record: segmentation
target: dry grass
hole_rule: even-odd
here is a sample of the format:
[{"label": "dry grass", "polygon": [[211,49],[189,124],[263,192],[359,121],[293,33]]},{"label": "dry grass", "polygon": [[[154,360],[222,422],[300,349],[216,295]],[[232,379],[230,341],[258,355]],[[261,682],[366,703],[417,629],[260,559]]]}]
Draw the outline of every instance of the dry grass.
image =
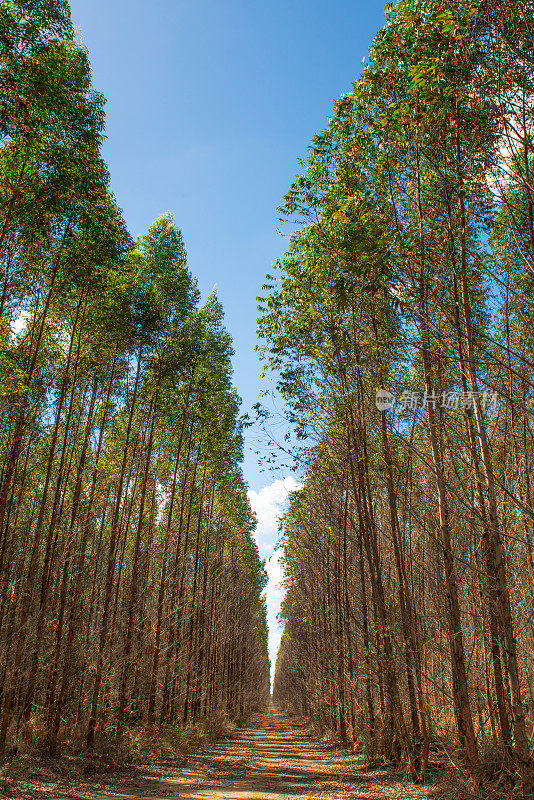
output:
[{"label": "dry grass", "polygon": [[409,780],[400,766],[397,770],[344,746],[328,731],[313,731],[307,721],[272,714],[252,721],[248,728],[238,730],[220,718],[213,719],[196,728],[184,729],[171,726],[150,733],[140,726],[130,728],[119,745],[111,731],[101,733],[90,755],[83,749],[81,731],[72,730],[62,743],[61,757],[54,759],[45,756],[43,732],[37,720],[32,720],[18,732],[20,751],[8,758],[0,775],[0,796],[20,800],[56,800],[67,797],[86,800],[95,796],[127,795],[133,798],[179,797],[184,789],[188,797],[205,796],[208,790],[210,798],[227,797],[228,787],[239,787],[252,795],[312,800],[519,800],[518,776],[513,769],[503,767],[505,753],[490,747],[481,748],[485,787],[478,795],[472,792],[452,740],[444,738],[434,743],[427,783],[416,784]]},{"label": "dry grass", "polygon": [[90,797],[93,790],[104,792],[119,787],[128,791],[142,786],[155,793],[162,776],[173,771],[193,755],[205,752],[219,739],[232,735],[235,727],[220,717],[208,720],[198,726],[185,729],[170,725],[150,731],[139,725],[126,730],[120,743],[112,731],[101,731],[91,751],[85,748],[85,729],[72,728],[64,732],[56,757],[50,757],[45,729],[38,718],[32,718],[17,730],[12,730],[7,758],[0,766],[0,797],[28,800],[55,800],[67,792],[70,797]]}]

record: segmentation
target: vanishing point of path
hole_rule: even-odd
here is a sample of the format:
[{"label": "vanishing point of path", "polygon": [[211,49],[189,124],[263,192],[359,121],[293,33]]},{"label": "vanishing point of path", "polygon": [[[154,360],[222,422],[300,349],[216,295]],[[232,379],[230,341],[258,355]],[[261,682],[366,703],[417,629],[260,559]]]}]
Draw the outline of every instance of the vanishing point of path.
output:
[{"label": "vanishing point of path", "polygon": [[160,780],[135,791],[128,787],[128,792],[96,793],[91,795],[91,800],[160,800],[164,798],[179,800],[283,800],[385,800],[434,798],[431,789],[403,782],[380,770],[368,771],[363,767],[361,761],[350,752],[311,736],[307,723],[292,719],[277,711],[271,710],[266,714],[258,717],[246,728],[240,730],[234,738],[215,743],[207,753],[185,758],[172,775],[162,775]]}]

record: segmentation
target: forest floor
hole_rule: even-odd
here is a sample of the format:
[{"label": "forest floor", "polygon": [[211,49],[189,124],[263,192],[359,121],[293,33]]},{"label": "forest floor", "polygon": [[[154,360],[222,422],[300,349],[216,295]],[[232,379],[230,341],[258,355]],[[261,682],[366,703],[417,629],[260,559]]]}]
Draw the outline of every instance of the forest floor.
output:
[{"label": "forest floor", "polygon": [[43,768],[0,784],[0,796],[18,800],[161,800],[165,798],[180,800],[317,800],[429,800],[439,797],[437,786],[415,785],[384,769],[367,769],[360,757],[332,742],[315,736],[304,721],[294,720],[272,709],[267,714],[257,717],[232,737],[213,743],[203,751],[160,760],[147,766],[135,765],[114,768],[111,764],[101,768],[88,765],[83,775],[63,764],[63,772]]}]

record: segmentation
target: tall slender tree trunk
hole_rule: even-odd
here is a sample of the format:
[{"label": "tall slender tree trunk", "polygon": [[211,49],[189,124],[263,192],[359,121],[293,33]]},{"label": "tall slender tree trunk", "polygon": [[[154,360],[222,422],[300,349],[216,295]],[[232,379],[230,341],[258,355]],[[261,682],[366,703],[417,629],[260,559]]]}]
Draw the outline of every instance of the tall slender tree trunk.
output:
[{"label": "tall slender tree trunk", "polygon": [[481,782],[481,770],[469,698],[465,657],[458,593],[458,589],[450,531],[447,497],[437,433],[437,424],[435,416],[431,350],[429,341],[426,276],[426,254],[421,195],[420,172],[420,155],[418,150],[416,154],[417,186],[417,203],[419,223],[419,309],[418,309],[425,388],[427,395],[427,409],[430,441],[437,491],[443,564],[448,607],[449,637],[451,660],[454,708],[459,738],[474,789],[479,789]]},{"label": "tall slender tree trunk", "polygon": [[94,743],[98,709],[104,664],[104,653],[107,645],[109,616],[111,604],[113,583],[115,568],[115,560],[121,503],[123,487],[127,464],[130,439],[136,407],[142,359],[142,346],[139,351],[134,387],[130,405],[121,469],[117,486],[115,503],[111,525],[107,570],[105,584],[96,669],[91,700],[89,721],[87,731],[87,747],[92,747]]}]

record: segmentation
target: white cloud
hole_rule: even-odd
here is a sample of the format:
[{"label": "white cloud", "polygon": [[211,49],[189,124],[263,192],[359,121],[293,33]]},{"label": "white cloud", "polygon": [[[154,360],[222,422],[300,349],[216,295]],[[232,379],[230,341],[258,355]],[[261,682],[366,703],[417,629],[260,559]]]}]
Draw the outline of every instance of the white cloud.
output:
[{"label": "white cloud", "polygon": [[290,492],[298,489],[299,485],[293,476],[288,476],[282,480],[276,480],[271,484],[264,487],[258,492],[250,490],[248,495],[253,511],[257,514],[258,523],[255,535],[261,557],[269,557],[273,552],[278,536],[278,520]]},{"label": "white cloud", "polygon": [[267,559],[266,568],[268,576],[268,583],[265,590],[265,595],[267,607],[267,618],[269,629],[269,654],[271,661],[271,673],[273,678],[276,659],[282,633],[282,628],[277,620],[284,594],[281,583],[284,577],[280,560],[282,553],[281,549],[275,550],[276,542],[278,538],[278,524],[279,518],[284,509],[290,492],[300,488],[297,482],[292,476],[288,476],[284,479],[276,481],[262,488],[259,492],[249,491],[248,494],[252,509],[257,515],[258,523],[255,535],[261,557]]}]

